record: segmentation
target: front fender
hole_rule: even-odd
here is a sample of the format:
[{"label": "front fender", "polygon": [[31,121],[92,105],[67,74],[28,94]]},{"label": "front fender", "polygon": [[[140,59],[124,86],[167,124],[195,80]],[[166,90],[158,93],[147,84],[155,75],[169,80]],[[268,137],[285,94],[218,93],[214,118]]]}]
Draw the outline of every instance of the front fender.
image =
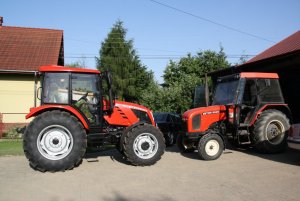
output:
[{"label": "front fender", "polygon": [[31,108],[29,113],[26,115],[26,119],[36,116],[43,112],[51,110],[55,110],[56,109],[66,111],[72,114],[83,124],[84,128],[88,130],[89,128],[89,126],[86,120],[85,119],[77,110],[70,106],[58,105],[45,105],[34,108]]}]

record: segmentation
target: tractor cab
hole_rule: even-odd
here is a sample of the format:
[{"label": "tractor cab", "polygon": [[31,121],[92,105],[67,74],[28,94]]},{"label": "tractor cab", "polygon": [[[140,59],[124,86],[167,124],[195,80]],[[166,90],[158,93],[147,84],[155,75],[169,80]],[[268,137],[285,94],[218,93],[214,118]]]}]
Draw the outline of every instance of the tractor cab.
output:
[{"label": "tractor cab", "polygon": [[211,101],[208,100],[209,95],[207,86],[196,87],[194,103],[195,108],[187,111],[182,115],[186,130],[180,137],[178,141],[179,148],[183,151],[192,150],[197,147],[201,158],[208,160],[217,159],[221,154],[224,147],[225,138],[237,145],[246,144],[253,145],[257,150],[267,153],[271,153],[283,151],[286,145],[286,141],[290,125],[290,112],[288,107],[283,98],[279,82],[279,76],[275,73],[266,73],[244,72],[218,78],[215,84],[215,89]]},{"label": "tractor cab", "polygon": [[[210,102],[210,106],[221,106],[226,112],[227,117],[225,118],[231,123],[237,125],[251,125],[255,119],[255,114],[260,110],[267,105],[279,105],[284,104],[284,101],[279,82],[279,76],[275,73],[242,73],[238,74],[232,75],[218,78],[216,84],[212,99]],[[205,87],[201,86],[196,88],[195,93],[195,100],[194,98],[195,107],[205,107],[205,92]]]},{"label": "tractor cab", "polygon": [[111,77],[108,72],[100,73],[98,70],[72,69],[57,67],[40,67],[41,81],[41,106],[55,106],[59,105],[64,106],[70,106],[80,113],[90,127],[102,127],[102,118],[104,114],[111,112],[114,106],[111,89]]}]

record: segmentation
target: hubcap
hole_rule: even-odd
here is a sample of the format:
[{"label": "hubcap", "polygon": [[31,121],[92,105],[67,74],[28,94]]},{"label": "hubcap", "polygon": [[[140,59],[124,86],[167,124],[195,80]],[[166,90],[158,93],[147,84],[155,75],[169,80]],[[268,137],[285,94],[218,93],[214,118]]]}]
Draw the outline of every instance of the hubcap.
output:
[{"label": "hubcap", "polygon": [[220,147],[219,143],[215,140],[211,140],[207,142],[205,146],[205,151],[207,155],[211,156],[215,156],[219,151]]},{"label": "hubcap", "polygon": [[155,136],[150,133],[143,133],[139,135],[138,135],[134,141],[133,146],[134,151],[136,155],[140,158],[144,159],[148,159],[154,156],[156,153],[158,149],[158,142]]},{"label": "hubcap", "polygon": [[66,128],[62,126],[58,125],[52,125],[43,129],[39,134],[37,139],[37,143],[38,151],[46,158],[50,160],[59,160],[65,157],[69,154],[72,149],[73,145],[73,138],[69,130]]},{"label": "hubcap", "polygon": [[266,136],[269,142],[276,145],[277,144],[279,144],[282,140],[282,138],[284,135],[285,130],[283,125],[280,121],[276,120],[273,120],[268,124],[266,128],[266,132],[267,136]]}]

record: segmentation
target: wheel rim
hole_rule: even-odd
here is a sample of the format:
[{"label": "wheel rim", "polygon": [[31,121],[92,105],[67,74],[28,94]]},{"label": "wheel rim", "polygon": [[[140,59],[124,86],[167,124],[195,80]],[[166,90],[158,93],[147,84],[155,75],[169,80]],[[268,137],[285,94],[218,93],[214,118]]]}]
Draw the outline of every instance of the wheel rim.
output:
[{"label": "wheel rim", "polygon": [[276,120],[272,120],[274,121],[269,122],[266,128],[266,135],[267,139],[270,143],[275,145],[280,143],[281,142],[285,132],[285,130],[283,125],[280,121]]},{"label": "wheel rim", "polygon": [[139,135],[138,135],[134,141],[133,148],[135,153],[139,158],[146,159],[152,158],[156,153],[158,149],[158,142],[156,138],[153,134],[149,133],[143,133]]},{"label": "wheel rim", "polygon": [[210,156],[214,156],[219,152],[220,146],[218,142],[219,141],[213,140],[211,140],[207,142],[205,146],[205,150],[206,154]]},{"label": "wheel rim", "polygon": [[52,125],[43,129],[39,134],[37,140],[37,146],[40,153],[46,158],[50,160],[59,160],[64,158],[71,152],[73,145],[73,138],[69,130],[66,128],[62,126],[58,125]]}]

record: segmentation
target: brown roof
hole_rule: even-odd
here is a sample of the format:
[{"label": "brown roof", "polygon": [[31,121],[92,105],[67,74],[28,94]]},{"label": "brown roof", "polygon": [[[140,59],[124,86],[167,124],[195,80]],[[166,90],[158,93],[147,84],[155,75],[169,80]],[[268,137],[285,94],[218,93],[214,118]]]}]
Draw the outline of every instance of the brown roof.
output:
[{"label": "brown roof", "polygon": [[256,56],[251,59],[244,64],[244,65],[250,63],[275,57],[280,56],[300,50],[300,31],[297,31],[297,32],[291,35],[273,46]]},{"label": "brown roof", "polygon": [[0,71],[6,70],[19,71],[37,71],[39,66],[46,65],[64,65],[63,38],[63,31],[61,30],[44,29],[36,28],[10,27],[12,26],[0,26]]}]

